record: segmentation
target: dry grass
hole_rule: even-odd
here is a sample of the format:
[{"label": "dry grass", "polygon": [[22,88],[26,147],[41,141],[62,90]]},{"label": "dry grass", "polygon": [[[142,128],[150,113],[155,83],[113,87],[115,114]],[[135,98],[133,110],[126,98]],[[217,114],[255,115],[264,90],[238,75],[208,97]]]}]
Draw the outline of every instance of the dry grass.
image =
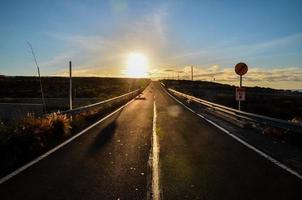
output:
[{"label": "dry grass", "polygon": [[44,151],[49,147],[57,143],[63,139],[78,131],[83,129],[100,115],[99,109],[94,109],[79,114],[71,118],[64,114],[56,113],[52,113],[46,116],[42,117],[37,117],[33,114],[30,113],[25,117],[17,123],[13,124],[6,124],[0,120],[0,161],[11,163],[5,160],[18,160],[23,159],[30,158]]},{"label": "dry grass", "polygon": [[44,117],[37,117],[33,114],[29,114],[25,117],[17,124],[6,124],[0,121],[0,160],[2,164],[0,167],[1,172],[11,168],[11,166],[17,165],[38,155],[47,149],[47,147],[51,146],[70,134],[70,119],[66,115],[62,115],[57,113],[53,113]]},{"label": "dry grass", "polygon": [[66,137],[70,135],[70,128],[71,130],[70,122],[70,118],[66,116],[68,115],[64,115],[57,113],[53,113],[49,115],[48,114],[47,118],[46,118],[49,124],[52,134],[55,134],[53,135],[60,138],[62,137]]},{"label": "dry grass", "polygon": [[75,116],[74,116],[71,121],[71,124],[72,130],[80,130],[84,128],[86,126],[87,122],[88,121],[86,121],[84,116],[80,114],[79,114]]}]

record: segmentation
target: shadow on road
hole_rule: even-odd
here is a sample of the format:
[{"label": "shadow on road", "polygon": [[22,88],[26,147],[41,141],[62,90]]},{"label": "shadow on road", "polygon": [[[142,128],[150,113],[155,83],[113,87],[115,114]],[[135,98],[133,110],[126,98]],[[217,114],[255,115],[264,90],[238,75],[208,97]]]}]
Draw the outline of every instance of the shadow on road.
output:
[{"label": "shadow on road", "polygon": [[104,123],[101,128],[99,133],[95,136],[94,141],[92,141],[90,148],[89,148],[87,153],[89,154],[93,154],[99,152],[106,144],[110,142],[114,135],[114,133],[117,127],[117,120],[123,110],[124,109],[122,109],[113,116],[106,120],[107,122]]},{"label": "shadow on road", "polygon": [[103,128],[97,135],[94,139],[88,152],[89,153],[96,153],[100,151],[109,141],[113,138],[115,130],[116,130],[117,126],[116,120],[115,120],[113,121],[112,121]]},{"label": "shadow on road", "polygon": [[146,100],[146,98],[144,97],[136,97],[135,100]]}]

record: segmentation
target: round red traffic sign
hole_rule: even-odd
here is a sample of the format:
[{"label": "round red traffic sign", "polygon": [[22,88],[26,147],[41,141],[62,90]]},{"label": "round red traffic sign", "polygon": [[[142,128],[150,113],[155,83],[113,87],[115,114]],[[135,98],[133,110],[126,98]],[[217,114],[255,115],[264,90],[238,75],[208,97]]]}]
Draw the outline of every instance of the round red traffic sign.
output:
[{"label": "round red traffic sign", "polygon": [[244,63],[239,63],[238,64],[237,63],[235,67],[235,71],[238,75],[242,75],[241,76],[247,73],[248,69],[248,66]]}]

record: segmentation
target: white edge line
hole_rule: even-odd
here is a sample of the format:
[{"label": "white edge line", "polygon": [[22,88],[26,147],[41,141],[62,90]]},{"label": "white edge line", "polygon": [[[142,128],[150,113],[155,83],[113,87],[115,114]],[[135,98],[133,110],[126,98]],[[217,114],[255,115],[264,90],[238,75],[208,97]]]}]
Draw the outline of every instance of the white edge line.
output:
[{"label": "white edge line", "polygon": [[217,128],[224,132],[245,146],[254,151],[260,155],[274,164],[285,170],[291,174],[302,180],[302,175],[297,172],[284,164],[278,161],[274,158],[268,155],[262,151],[248,143],[241,139],[224,128],[220,126],[214,122],[208,119],[204,116],[198,113],[187,106],[177,99],[163,88],[164,91],[171,97],[176,101],[192,112],[206,121],[213,125]]},{"label": "white edge line", "polygon": [[156,127],[157,115],[156,110],[155,95],[154,97],[153,116],[153,122],[152,141],[152,199],[155,200],[160,200],[160,189],[159,170],[159,145],[157,137]]},{"label": "white edge line", "polygon": [[128,102],[124,105],[101,119],[80,132],[69,139],[50,150],[44,154],[40,156],[26,164],[16,170],[12,172],[0,179],[0,184],[2,184],[28,168],[37,163],[48,156],[61,148],[72,141],[80,136],[92,128],[99,124],[105,120],[118,112],[131,103],[136,99],[134,97],[132,100]]}]

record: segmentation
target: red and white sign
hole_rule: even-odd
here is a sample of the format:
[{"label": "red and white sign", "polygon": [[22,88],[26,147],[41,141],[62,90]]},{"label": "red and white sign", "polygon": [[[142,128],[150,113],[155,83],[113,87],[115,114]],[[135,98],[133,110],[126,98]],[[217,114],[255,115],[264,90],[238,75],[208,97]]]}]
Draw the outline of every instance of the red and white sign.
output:
[{"label": "red and white sign", "polygon": [[245,88],[236,88],[236,100],[239,101],[245,101],[246,99],[246,93]]},{"label": "red and white sign", "polygon": [[236,64],[235,68],[235,72],[239,75],[241,76],[247,73],[248,69],[248,66],[244,63],[240,63]]}]

